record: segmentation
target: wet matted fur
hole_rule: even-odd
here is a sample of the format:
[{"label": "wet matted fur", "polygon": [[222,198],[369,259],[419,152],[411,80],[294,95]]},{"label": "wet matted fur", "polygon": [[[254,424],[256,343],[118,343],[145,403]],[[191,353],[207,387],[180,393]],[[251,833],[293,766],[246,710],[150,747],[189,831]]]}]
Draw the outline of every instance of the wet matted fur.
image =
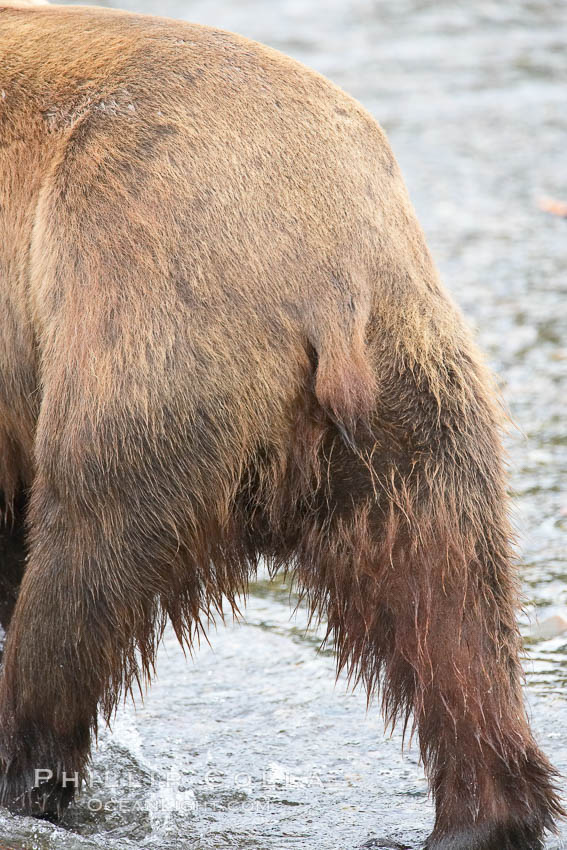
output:
[{"label": "wet matted fur", "polygon": [[[186,646],[224,604],[236,606],[260,560],[292,574],[314,617],[324,616],[339,665],[372,696],[380,691],[386,721],[415,726],[437,810],[428,850],[534,850],[561,811],[553,784],[555,773],[532,739],[522,702],[515,586],[500,445],[501,417],[489,377],[458,312],[439,282],[391,150],[379,126],[358,104],[323,78],[275,51],[226,32],[157,18],[86,8],[0,6],[0,310],[0,486],[6,520],[0,540],[3,568],[18,579],[23,562],[22,515],[26,511],[28,561],[7,638],[0,692],[0,800],[19,811],[58,813],[73,796],[63,777],[84,774],[99,707],[108,721],[122,694],[149,679],[166,619]],[[35,769],[52,769],[53,781],[34,789]]]}]

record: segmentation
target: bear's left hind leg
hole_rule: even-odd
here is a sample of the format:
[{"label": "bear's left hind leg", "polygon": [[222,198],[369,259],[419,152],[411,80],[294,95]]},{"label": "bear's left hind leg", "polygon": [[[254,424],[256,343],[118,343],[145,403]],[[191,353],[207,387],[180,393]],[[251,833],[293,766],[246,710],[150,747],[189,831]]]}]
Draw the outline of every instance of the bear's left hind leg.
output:
[{"label": "bear's left hind leg", "polygon": [[[68,481],[70,465],[62,463],[57,467],[58,480],[40,459],[40,469],[33,484],[29,513],[29,558],[7,635],[0,689],[0,804],[20,812],[58,818],[85,777],[90,753],[91,733],[96,730],[99,707],[108,721],[121,695],[149,677],[163,625],[169,585],[180,599],[183,591],[175,584],[176,569],[174,541],[167,549],[169,538],[151,504],[146,513],[128,508],[125,495],[112,490],[104,475],[97,476],[97,489],[79,492],[78,478]],[[116,504],[125,505],[121,514]]]}]

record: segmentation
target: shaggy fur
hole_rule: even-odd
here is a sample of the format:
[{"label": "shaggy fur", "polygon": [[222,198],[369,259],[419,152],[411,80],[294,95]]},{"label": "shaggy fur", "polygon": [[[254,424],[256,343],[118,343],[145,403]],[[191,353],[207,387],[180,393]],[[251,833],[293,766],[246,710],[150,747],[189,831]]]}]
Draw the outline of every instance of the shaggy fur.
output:
[{"label": "shaggy fur", "polygon": [[[23,511],[22,492],[28,492],[28,562],[7,639],[0,691],[0,799],[17,810],[58,813],[73,795],[63,775],[84,774],[99,707],[108,721],[123,693],[149,680],[166,618],[186,646],[226,604],[235,608],[260,560],[294,575],[314,617],[325,616],[340,668],[374,695],[380,688],[386,721],[415,725],[437,810],[428,850],[535,850],[561,810],[552,784],[554,772],[530,735],[522,703],[516,606],[499,432],[501,421],[492,385],[457,310],[441,287],[384,133],[359,105],[321,77],[273,50],[219,30],[99,9],[40,6],[34,10],[0,7],[0,315],[0,481],[6,517],[1,546],[22,546],[21,531],[9,524]],[[50,768],[56,779],[33,789],[35,768]]]}]

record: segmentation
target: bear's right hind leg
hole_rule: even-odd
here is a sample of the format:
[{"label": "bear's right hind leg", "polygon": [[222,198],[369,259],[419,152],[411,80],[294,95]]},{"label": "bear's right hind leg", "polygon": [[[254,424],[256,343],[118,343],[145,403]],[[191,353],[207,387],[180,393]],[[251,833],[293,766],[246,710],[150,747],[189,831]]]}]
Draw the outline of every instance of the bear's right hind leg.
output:
[{"label": "bear's right hind leg", "polygon": [[516,599],[496,440],[487,438],[478,456],[472,457],[472,439],[459,441],[459,433],[440,432],[430,444],[417,445],[410,455],[406,442],[388,443],[388,432],[376,422],[377,446],[357,453],[346,448],[337,436],[326,452],[328,485],[314,509],[305,514],[297,555],[296,579],[304,589],[311,608],[326,617],[329,637],[336,647],[338,666],[365,684],[370,695],[380,685],[386,721],[414,722],[436,809],[436,824],[427,844],[428,850],[543,850],[543,834],[563,812],[554,785],[556,774],[531,735],[523,705],[519,657],[520,641],[515,620]]}]

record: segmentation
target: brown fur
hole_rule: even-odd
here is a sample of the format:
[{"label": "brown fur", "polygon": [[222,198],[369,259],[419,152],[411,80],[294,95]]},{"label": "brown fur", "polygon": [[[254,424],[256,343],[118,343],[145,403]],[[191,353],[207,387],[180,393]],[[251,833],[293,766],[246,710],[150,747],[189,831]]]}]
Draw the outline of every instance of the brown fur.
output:
[{"label": "brown fur", "polygon": [[[325,616],[340,666],[374,695],[380,685],[386,721],[414,723],[438,812],[429,850],[535,849],[561,810],[552,785],[553,770],[532,739],[522,705],[516,606],[499,432],[501,420],[492,385],[454,305],[441,287],[387,141],[377,124],[357,103],[315,73],[270,49],[226,32],[161,19],[86,8],[40,7],[34,11],[0,7],[0,229],[0,484],[8,517],[29,487],[29,559],[7,640],[0,694],[2,801],[18,809],[58,811],[73,793],[59,784],[64,771],[84,773],[99,705],[109,721],[122,693],[150,678],[166,617],[186,645],[227,602],[235,607],[260,559],[292,573],[315,617]],[[34,768],[52,768],[57,780],[32,790]]]}]

